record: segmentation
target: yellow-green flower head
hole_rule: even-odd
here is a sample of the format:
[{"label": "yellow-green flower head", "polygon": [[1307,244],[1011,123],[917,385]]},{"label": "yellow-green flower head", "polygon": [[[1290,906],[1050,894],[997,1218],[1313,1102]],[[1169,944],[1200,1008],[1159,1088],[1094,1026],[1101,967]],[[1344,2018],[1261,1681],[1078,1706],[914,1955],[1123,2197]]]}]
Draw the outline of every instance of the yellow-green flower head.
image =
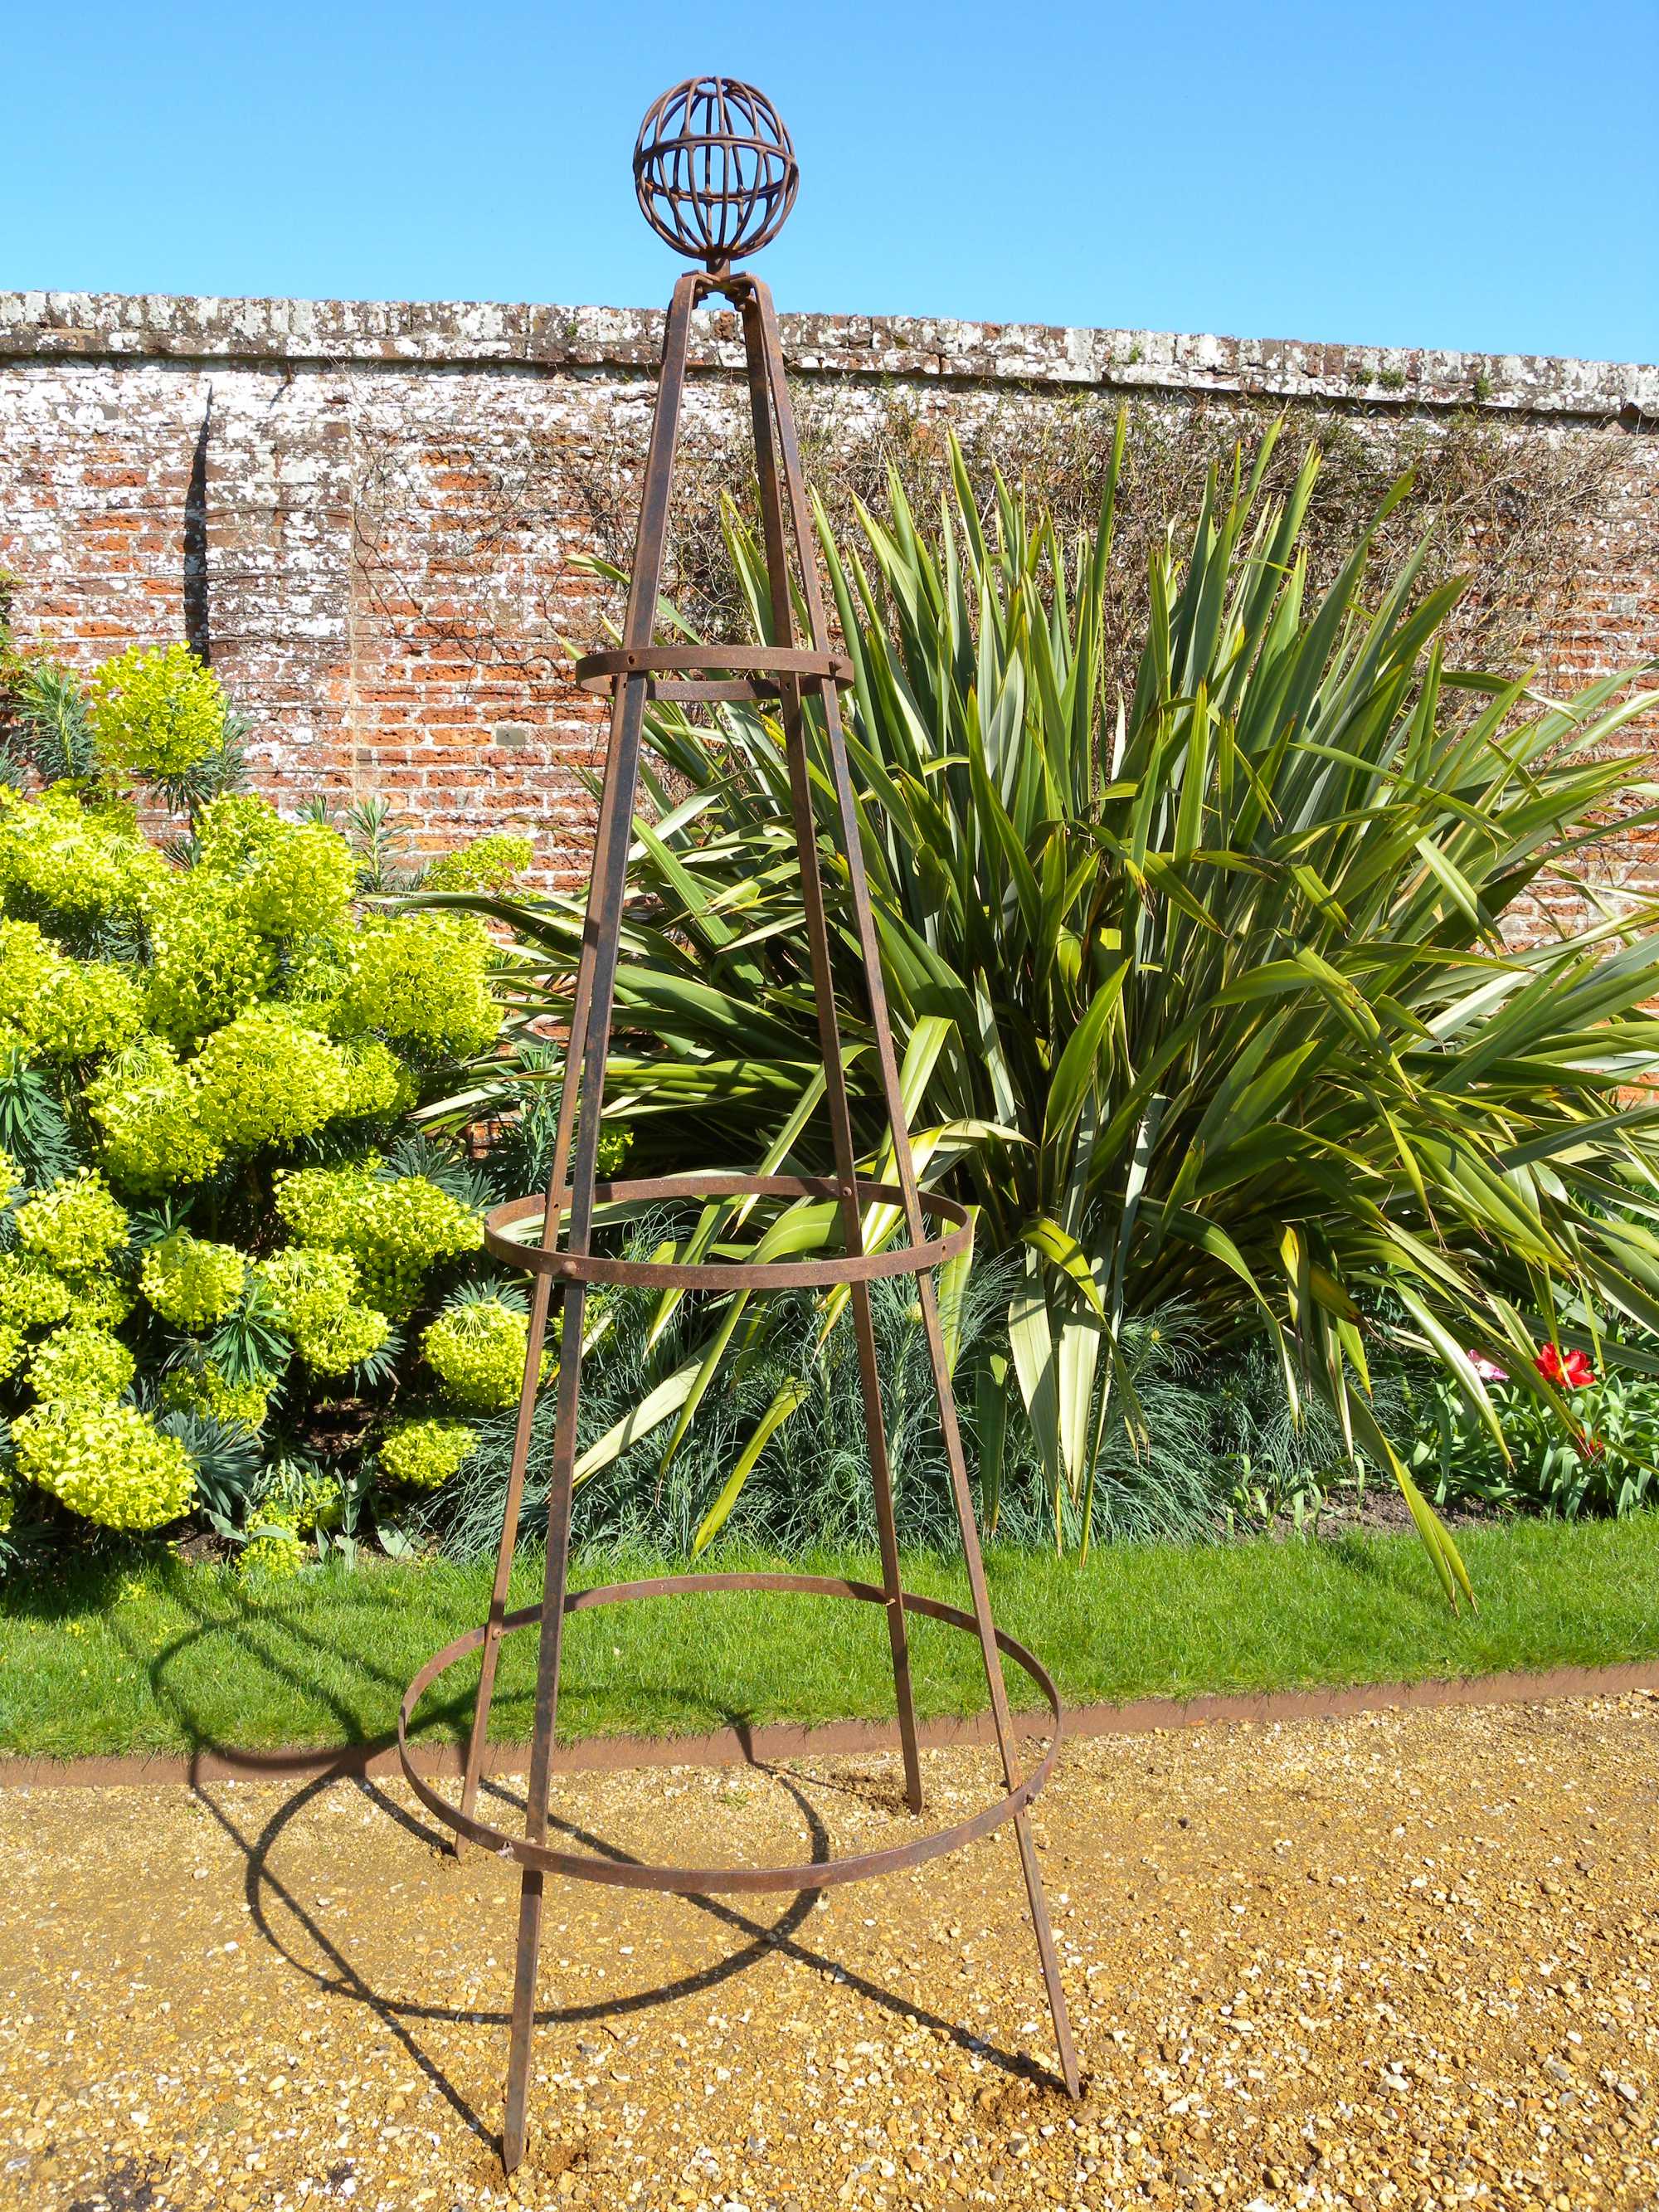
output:
[{"label": "yellow-green flower head", "polygon": [[330,1529],[339,1526],[343,1517],[343,1501],[340,1480],[316,1468],[294,1461],[278,1461],[270,1470],[270,1481],[254,1517],[259,1523],[289,1525],[301,1538],[319,1528]]},{"label": "yellow-green flower head", "polygon": [[348,926],[358,865],[347,839],[337,830],[315,823],[286,823],[265,800],[249,794],[226,794],[204,808],[197,823],[198,872],[234,889],[238,911],[260,936],[285,942],[342,933]]},{"label": "yellow-green flower head", "polygon": [[181,1229],[148,1247],[140,1269],[140,1287],[152,1308],[176,1326],[191,1330],[207,1328],[224,1318],[236,1304],[246,1280],[248,1261],[233,1247],[195,1237]]},{"label": "yellow-green flower head", "polygon": [[353,971],[332,1011],[331,1027],[342,1036],[374,1031],[432,1057],[470,1058],[487,1048],[499,1033],[501,1016],[486,980],[493,950],[485,927],[472,916],[439,913],[371,918],[363,922],[356,941]]},{"label": "yellow-green flower head", "polygon": [[21,1180],[9,1155],[0,1147],[0,1212],[4,1211],[21,1187]]},{"label": "yellow-green flower head", "polygon": [[365,1164],[282,1172],[275,1179],[276,1210],[300,1244],[310,1249],[347,1253],[356,1261],[368,1301],[396,1319],[408,1313],[416,1301],[422,1279],[439,1261],[477,1248],[483,1241],[482,1224],[475,1213],[423,1176],[380,1176]]},{"label": "yellow-green flower head", "polygon": [[173,875],[144,902],[153,958],[146,982],[145,1011],[149,1024],[180,1048],[186,1048],[214,1029],[270,998],[278,980],[279,957],[276,947],[260,935],[246,910],[240,886],[198,868]]},{"label": "yellow-green flower head", "polygon": [[145,1415],[129,1405],[53,1399],[28,1410],[12,1424],[17,1472],[70,1510],[102,1526],[131,1532],[159,1528],[179,1516],[188,1507],[196,1490],[193,1464],[180,1442],[160,1432]]},{"label": "yellow-green flower head", "polygon": [[258,1264],[258,1271],[269,1290],[282,1327],[290,1337],[301,1360],[318,1372],[331,1376],[344,1373],[381,1347],[390,1333],[390,1324],[383,1312],[356,1302],[360,1279],[355,1261],[343,1253],[289,1248]]},{"label": "yellow-green flower head", "polygon": [[0,1254],[0,1322],[20,1328],[50,1326],[65,1319],[70,1314],[73,1294],[71,1285],[52,1269],[38,1260],[18,1252]]},{"label": "yellow-green flower head", "polygon": [[227,1158],[313,1133],[328,1122],[393,1112],[412,1101],[412,1086],[400,1061],[377,1041],[336,1045],[283,1005],[265,1005],[234,1018],[209,1036],[194,1058],[184,1062],[165,1039],[147,1036],[111,1060],[85,1088],[86,1103],[102,1135],[101,1162],[112,1181],[124,1188],[143,1192],[201,1181]]},{"label": "yellow-green flower head", "polygon": [[242,1014],[208,1036],[187,1071],[197,1098],[196,1119],[225,1152],[245,1153],[268,1144],[289,1142],[319,1129],[350,1102],[356,1071],[339,1048],[316,1030],[307,1028],[283,1006],[270,1005]]},{"label": "yellow-green flower head", "polygon": [[283,951],[283,985],[284,1000],[303,1021],[332,1036],[337,1033],[336,1010],[339,996],[350,977],[354,963],[355,921],[349,920],[348,926],[289,941]]},{"label": "yellow-green flower head", "polygon": [[112,1274],[79,1278],[67,1286],[70,1293],[67,1318],[75,1323],[100,1329],[114,1329],[130,1317],[137,1303],[136,1294]]},{"label": "yellow-green flower head", "polygon": [[491,833],[441,856],[428,865],[422,878],[422,888],[449,892],[500,892],[506,890],[529,868],[534,854],[530,837],[509,833]]},{"label": "yellow-green flower head", "polygon": [[477,1430],[466,1422],[435,1417],[398,1418],[388,1424],[380,1448],[380,1471],[389,1480],[419,1490],[434,1491],[449,1480],[472,1454],[477,1445]]},{"label": "yellow-green flower head", "polygon": [[84,1169],[58,1181],[18,1208],[15,1217],[19,1243],[24,1253],[68,1277],[90,1276],[105,1267],[126,1243],[129,1218],[100,1175]]},{"label": "yellow-green flower head", "polygon": [[198,1182],[211,1173],[225,1157],[224,1143],[204,1126],[199,1093],[173,1048],[161,1037],[144,1035],[129,1049],[115,1055],[84,1089],[85,1103],[102,1134],[101,1162],[110,1178],[125,1190],[145,1192]]},{"label": "yellow-green flower head", "polygon": [[356,877],[357,862],[345,838],[335,830],[316,824],[299,826],[283,824],[281,838],[253,862],[242,885],[245,908],[252,923],[264,936],[285,940],[337,930],[346,923]]},{"label": "yellow-green flower head", "polygon": [[21,1370],[27,1348],[27,1340],[21,1328],[7,1322],[0,1321],[0,1382],[8,1382]]},{"label": "yellow-green flower head", "polygon": [[[502,1410],[518,1402],[523,1383],[528,1340],[527,1317],[490,1297],[453,1305],[440,1314],[422,1334],[422,1349],[428,1364],[442,1380],[447,1395],[462,1408],[480,1413]],[[546,1377],[550,1356],[544,1352],[540,1377]]]},{"label": "yellow-green flower head", "polygon": [[405,1111],[415,1104],[418,1094],[413,1078],[405,1065],[378,1038],[370,1037],[359,1041],[341,1042],[337,1048],[345,1069],[344,1083],[333,1119],[341,1120],[377,1117]]},{"label": "yellow-green flower head", "polygon": [[220,683],[185,645],[175,644],[164,647],[131,648],[102,665],[89,685],[89,717],[100,757],[110,770],[148,781],[179,775],[220,750],[223,745],[227,704]]},{"label": "yellow-green flower head", "polygon": [[118,1050],[133,1042],[143,1026],[143,994],[130,969],[112,962],[65,961],[49,981],[39,1013],[36,1048],[46,1059],[60,1062],[79,1060]]},{"label": "yellow-green flower head", "polygon": [[204,1361],[198,1366],[181,1366],[169,1370],[161,1379],[159,1395],[166,1409],[185,1411],[258,1431],[263,1425],[269,1409],[272,1384],[260,1380],[232,1385],[211,1361]]},{"label": "yellow-green flower head", "polygon": [[352,1304],[329,1321],[295,1335],[295,1349],[303,1362],[319,1374],[331,1376],[343,1375],[380,1350],[391,1334],[391,1324],[385,1315],[371,1305]]},{"label": "yellow-green flower head", "polygon": [[10,1042],[32,1042],[37,1030],[39,1006],[53,971],[70,964],[35,924],[27,921],[0,920],[0,1029]]},{"label": "yellow-green flower head", "polygon": [[135,1368],[134,1354],[118,1339],[104,1329],[72,1323],[54,1331],[37,1346],[29,1362],[27,1380],[40,1400],[112,1401],[118,1399],[132,1382]]},{"label": "yellow-green flower head", "polygon": [[17,1044],[35,1057],[60,1061],[86,1059],[130,1043],[141,1025],[142,997],[128,970],[105,962],[80,962],[68,957],[32,922],[0,919],[0,1042]]},{"label": "yellow-green flower head", "polygon": [[231,879],[240,876],[251,863],[278,844],[287,826],[270,802],[254,793],[233,793],[218,795],[198,811],[195,824],[198,868]]},{"label": "yellow-green flower head", "polygon": [[55,788],[33,799],[12,799],[0,811],[0,909],[21,916],[71,922],[137,915],[146,896],[164,882],[169,872],[160,853],[142,840],[131,819],[112,810],[83,808],[72,792]]},{"label": "yellow-green flower head", "polygon": [[238,1578],[248,1582],[287,1580],[301,1573],[307,1564],[307,1553],[296,1528],[272,1521],[264,1522],[261,1533],[243,1547],[237,1562]]},{"label": "yellow-green flower head", "polygon": [[355,1262],[347,1254],[287,1248],[256,1263],[255,1272],[268,1290],[280,1325],[290,1334],[331,1321],[356,1298],[360,1282]]}]

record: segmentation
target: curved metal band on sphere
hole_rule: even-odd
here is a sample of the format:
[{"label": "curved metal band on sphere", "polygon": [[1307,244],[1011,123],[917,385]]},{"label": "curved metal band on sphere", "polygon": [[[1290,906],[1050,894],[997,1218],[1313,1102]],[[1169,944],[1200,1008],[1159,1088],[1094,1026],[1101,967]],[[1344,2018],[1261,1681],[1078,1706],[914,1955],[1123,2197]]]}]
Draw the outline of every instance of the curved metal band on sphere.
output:
[{"label": "curved metal band on sphere", "polygon": [[[1018,1785],[969,1819],[906,1844],[836,1859],[770,1867],[682,1867],[602,1858],[536,1844],[459,1810],[414,1770],[406,1734],[419,1699],[440,1674],[482,1645],[487,1631],[475,1628],[433,1655],[410,1684],[398,1711],[398,1744],[404,1776],[424,1808],[456,1832],[495,1855],[543,1871],[619,1887],[690,1894],[811,1891],[910,1869],[988,1834],[1025,1809],[1053,1772],[1062,1736],[1061,1709],[1057,1686],[1035,1655],[1006,1632],[996,1631],[997,1647],[1034,1681],[1048,1705],[1054,1731],[1043,1758]],[[564,1613],[653,1597],[753,1589],[848,1598],[886,1607],[887,1593],[873,1585],[836,1578],[776,1573],[692,1574],[567,1592]],[[977,1635],[978,1623],[966,1610],[906,1590],[898,1594],[904,1610]],[[541,1608],[532,1606],[507,1613],[501,1626],[507,1632],[540,1622]]]},{"label": "curved metal band on sphere", "polygon": [[[514,1224],[544,1217],[546,1200],[537,1194],[495,1206],[485,1218],[484,1244],[492,1255],[520,1271],[549,1275],[561,1283],[599,1283],[633,1288],[710,1291],[821,1289],[847,1284],[917,1275],[969,1250],[969,1218],[959,1202],[924,1190],[917,1194],[923,1212],[957,1225],[939,1238],[876,1253],[808,1261],[666,1262],[652,1260],[622,1260],[521,1242],[504,1233]],[[838,1203],[842,1192],[833,1178],[687,1174],[649,1179],[596,1183],[593,1198],[599,1206],[738,1196],[807,1197]],[[859,1181],[855,1188],[860,1208],[878,1203],[902,1207],[905,1196],[900,1186]],[[568,1191],[560,1212],[570,1207]]]},{"label": "curved metal band on sphere", "polygon": [[788,133],[772,103],[756,88],[734,79],[710,76],[685,81],[661,96],[647,112],[636,143],[633,167],[638,204],[653,231],[675,250],[714,269],[725,268],[737,253],[756,252],[776,235],[793,205],[799,173]]}]

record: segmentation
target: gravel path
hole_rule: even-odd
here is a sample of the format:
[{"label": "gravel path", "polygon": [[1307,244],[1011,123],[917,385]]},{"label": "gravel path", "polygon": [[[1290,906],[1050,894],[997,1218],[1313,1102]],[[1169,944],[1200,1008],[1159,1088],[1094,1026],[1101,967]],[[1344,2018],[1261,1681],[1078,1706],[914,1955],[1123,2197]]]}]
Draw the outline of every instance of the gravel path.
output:
[{"label": "gravel path", "polygon": [[[1659,1696],[1109,1738],[1069,1749],[1036,1820],[1089,2091],[1075,2111],[1046,2074],[1048,2027],[1006,1834],[904,1878],[793,1899],[685,1901],[550,1886],[532,2154],[509,2195],[496,2163],[516,1889],[510,1869],[476,1855],[459,1866],[438,1852],[401,1786],[215,1784],[204,1790],[19,1790],[0,1796],[0,2203],[40,2212],[252,2212],[252,2208],[562,2206],[812,2212],[823,2208],[1445,2206],[1659,2206]],[[708,1856],[714,1815],[748,1856],[867,1845],[901,1829],[894,1761],[805,1760],[775,1774],[672,1771],[571,1778],[554,1802],[572,1832],[656,1857]],[[953,1749],[925,1758],[934,1812],[960,1818],[991,1786],[987,1754]]]}]

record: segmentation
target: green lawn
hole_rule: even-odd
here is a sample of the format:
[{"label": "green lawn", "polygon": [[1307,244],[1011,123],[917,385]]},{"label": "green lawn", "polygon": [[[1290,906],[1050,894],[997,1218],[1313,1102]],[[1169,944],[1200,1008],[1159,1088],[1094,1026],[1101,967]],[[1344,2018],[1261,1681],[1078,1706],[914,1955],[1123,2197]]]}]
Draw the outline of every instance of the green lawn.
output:
[{"label": "green lawn", "polygon": [[[1086,1564],[994,1549],[987,1559],[999,1621],[1045,1659],[1071,1702],[1474,1675],[1495,1671],[1659,1658],[1659,1513],[1615,1523],[1517,1523],[1459,1534],[1481,1609],[1453,1618],[1414,1537],[1103,1548]],[[375,1564],[352,1574],[332,1570],[252,1595],[226,1572],[167,1559],[134,1565],[66,1569],[57,1579],[0,1589],[0,1752],[59,1755],[364,1741],[389,1732],[402,1686],[428,1653],[484,1617],[489,1568]],[[567,1632],[562,1735],[693,1733],[728,1723],[885,1716],[891,1709],[884,1635],[878,1610],[809,1597],[716,1595],[633,1604],[574,1616]],[[917,1700],[927,1716],[977,1711],[984,1692],[973,1639],[925,1620],[916,1629]],[[508,1639],[494,1717],[498,1736],[520,1739],[528,1731],[533,1632]],[[428,1696],[425,1725],[434,1735],[462,1729],[475,1660]],[[916,1557],[905,1568],[910,1586],[966,1602],[955,1563]],[[802,1565],[812,1571],[874,1577],[871,1558],[825,1555]],[[515,1578],[514,1604],[535,1599],[540,1561],[526,1559]],[[584,1575],[589,1583],[664,1569],[638,1559]],[[1010,1689],[1023,1704],[1036,1694],[1011,1670]],[[726,1553],[722,1566],[769,1564]]]}]

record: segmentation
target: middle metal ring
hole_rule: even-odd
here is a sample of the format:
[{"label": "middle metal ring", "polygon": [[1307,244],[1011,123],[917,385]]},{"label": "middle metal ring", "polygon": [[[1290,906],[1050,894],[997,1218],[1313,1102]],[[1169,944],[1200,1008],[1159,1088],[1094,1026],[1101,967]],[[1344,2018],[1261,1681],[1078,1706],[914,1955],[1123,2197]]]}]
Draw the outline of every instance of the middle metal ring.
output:
[{"label": "middle metal ring", "polygon": [[[960,1203],[924,1190],[917,1195],[923,1212],[957,1225],[936,1239],[872,1254],[805,1261],[663,1262],[576,1254],[523,1241],[503,1233],[514,1224],[544,1217],[546,1200],[537,1195],[496,1206],[486,1217],[483,1243],[493,1256],[510,1267],[567,1283],[600,1283],[634,1288],[719,1291],[810,1289],[919,1274],[969,1250],[971,1231],[969,1216]],[[840,1200],[842,1191],[834,1179],[714,1174],[685,1175],[596,1184],[594,1200],[601,1205],[755,1195]],[[902,1206],[905,1194],[898,1186],[860,1181],[855,1186],[860,1208],[878,1203]],[[567,1194],[560,1216],[569,1210]]]}]

